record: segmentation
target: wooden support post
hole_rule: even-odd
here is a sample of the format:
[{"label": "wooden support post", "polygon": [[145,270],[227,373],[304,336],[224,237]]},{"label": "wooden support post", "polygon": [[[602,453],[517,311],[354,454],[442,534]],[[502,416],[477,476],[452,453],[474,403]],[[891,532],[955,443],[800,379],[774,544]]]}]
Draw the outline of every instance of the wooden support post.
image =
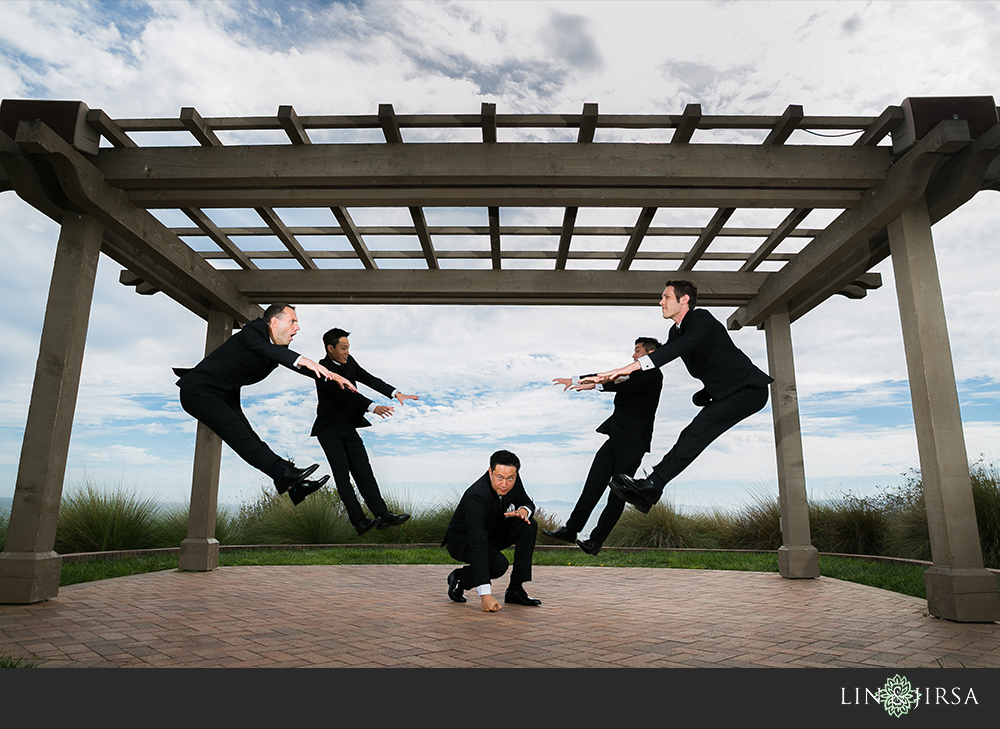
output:
[{"label": "wooden support post", "polygon": [[1000,590],[996,576],[984,568],[951,352],[926,200],[922,197],[889,224],[888,231],[904,342],[933,562],[924,577],[930,614],[957,622],[991,622],[1000,620]]},{"label": "wooden support post", "polygon": [[779,573],[786,578],[819,578],[818,551],[811,543],[808,507],[791,335],[790,318],[787,309],[781,309],[770,316],[764,321],[769,369],[775,380],[771,387],[773,421],[774,425],[783,545],[779,549]]},{"label": "wooden support post", "polygon": [[[187,538],[180,544],[179,569],[191,571],[210,571],[218,566],[219,545],[215,534],[222,447],[222,440],[205,425],[199,422],[197,429]],[[234,318],[222,312],[212,311],[209,315],[205,351],[206,355],[226,341],[232,333]]]},{"label": "wooden support post", "polygon": [[104,226],[89,215],[66,212],[63,217],[50,286],[4,553],[0,553],[0,603],[27,604],[47,600],[58,595],[61,558],[53,549],[68,452],[79,385],[93,292]]}]

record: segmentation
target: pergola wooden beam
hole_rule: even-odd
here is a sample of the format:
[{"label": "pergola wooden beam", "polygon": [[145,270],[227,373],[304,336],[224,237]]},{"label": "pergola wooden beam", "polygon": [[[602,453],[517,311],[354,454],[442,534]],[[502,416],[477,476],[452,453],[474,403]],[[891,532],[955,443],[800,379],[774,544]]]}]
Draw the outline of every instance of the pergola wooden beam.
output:
[{"label": "pergola wooden beam", "polygon": [[791,235],[799,224],[809,215],[812,210],[804,207],[792,210],[773,232],[772,231],[758,249],[751,255],[740,269],[742,271],[751,271],[756,270],[758,266],[768,258],[781,242]]},{"label": "pergola wooden beam", "polygon": [[284,105],[278,107],[277,117],[282,128],[286,133],[292,143],[296,145],[306,145],[312,143],[304,126],[292,107],[288,105]]},{"label": "pergola wooden beam", "polygon": [[363,237],[346,208],[342,207],[333,207],[331,209],[340,226],[339,234],[346,236],[354,251],[355,254],[365,268],[373,271],[378,267]]},{"label": "pergola wooden beam", "polygon": [[26,152],[44,159],[51,164],[67,196],[72,203],[101,222],[108,229],[162,268],[190,292],[190,297],[203,298],[222,311],[228,312],[240,323],[260,316],[261,308],[250,302],[216,270],[149,213],[135,206],[124,193],[105,182],[99,170],[42,122],[21,122],[15,142]]},{"label": "pergola wooden beam", "polygon": [[269,145],[218,147],[121,148],[103,149],[94,161],[108,183],[132,194],[151,189],[161,194],[171,191],[281,189],[355,189],[459,186],[466,188],[504,186],[575,186],[585,189],[616,187],[699,188],[711,189],[749,187],[782,190],[867,190],[882,182],[893,161],[886,147],[789,147],[782,145],[641,145],[626,143],[576,144],[523,143],[490,144],[457,142],[448,144],[416,143],[304,145]]},{"label": "pergola wooden beam", "polygon": [[677,124],[673,135],[670,141],[673,144],[682,144],[689,143],[702,117],[701,104],[688,104],[685,108],[680,120]]},{"label": "pergola wooden beam", "polygon": [[[306,303],[342,304],[351,303],[385,304],[396,303],[428,303],[532,305],[537,304],[570,305],[630,305],[649,306],[656,303],[669,273],[660,271],[565,271],[554,277],[550,271],[524,270],[383,270],[376,277],[365,271],[346,270],[291,271],[287,270],[253,271],[226,271],[220,272],[249,299],[263,303],[281,299]],[[699,286],[699,301],[705,305],[734,306],[749,300],[766,277],[766,273],[692,272],[689,277]]]},{"label": "pergola wooden beam", "polygon": [[226,254],[230,259],[236,261],[243,269],[256,269],[257,267],[252,261],[248,254],[239,248],[204,212],[197,208],[183,208],[182,212],[198,226],[198,230],[215,242]]},{"label": "pergola wooden beam", "polygon": [[639,248],[644,237],[657,211],[657,207],[645,207],[641,210],[635,225],[632,230],[624,251],[622,254],[618,268],[619,272],[628,270],[638,254]]},{"label": "pergola wooden beam", "polygon": [[945,154],[954,154],[970,143],[968,124],[963,120],[944,120],[891,168],[884,182],[873,189],[854,207],[841,214],[792,261],[769,277],[754,300],[731,315],[727,323],[731,329],[759,325],[773,312],[787,305],[789,301],[804,291],[865,241],[878,232],[923,194],[935,168]]},{"label": "pergola wooden beam", "polygon": [[680,271],[690,271],[705,253],[709,246],[735,211],[735,208],[728,207],[717,210],[710,221],[683,260],[679,268]]},{"label": "pergola wooden beam", "polygon": [[[555,269],[564,271],[567,260],[579,208],[575,206],[569,206],[565,210],[558,248],[558,252]],[[584,104],[584,107],[577,142],[583,144],[591,144],[594,140],[598,116],[598,104]]]},{"label": "pergola wooden beam", "polygon": [[255,210],[273,233],[289,251],[304,269],[316,269],[316,265],[309,255],[273,209],[269,207],[256,207]]},{"label": "pergola wooden beam", "polygon": [[750,187],[616,186],[588,188],[554,184],[491,186],[440,187],[424,185],[329,189],[317,189],[313,187],[232,189],[213,189],[133,190],[128,193],[130,200],[147,209],[195,207],[206,208],[297,207],[520,207],[645,207],[714,208],[723,203],[722,207],[747,208],[790,208],[842,209],[852,207],[860,200],[864,191],[852,189],[783,189],[754,186]]}]

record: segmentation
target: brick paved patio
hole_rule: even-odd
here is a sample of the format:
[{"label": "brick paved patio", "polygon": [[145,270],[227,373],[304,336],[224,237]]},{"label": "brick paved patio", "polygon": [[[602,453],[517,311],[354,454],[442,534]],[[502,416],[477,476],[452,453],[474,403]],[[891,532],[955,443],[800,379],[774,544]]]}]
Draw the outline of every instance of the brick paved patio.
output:
[{"label": "brick paved patio", "polygon": [[[30,606],[0,606],[0,653],[36,659],[44,667],[575,667],[1000,667],[1000,624],[958,624],[927,617],[923,600],[828,578],[791,581],[774,574],[677,569],[537,567],[528,593],[543,600],[541,608],[508,605],[498,614],[482,614],[473,592],[467,604],[455,604],[446,597],[447,565],[356,566],[228,566],[209,573],[162,572],[64,587],[54,600]],[[501,592],[507,581],[501,578],[493,589]]]}]

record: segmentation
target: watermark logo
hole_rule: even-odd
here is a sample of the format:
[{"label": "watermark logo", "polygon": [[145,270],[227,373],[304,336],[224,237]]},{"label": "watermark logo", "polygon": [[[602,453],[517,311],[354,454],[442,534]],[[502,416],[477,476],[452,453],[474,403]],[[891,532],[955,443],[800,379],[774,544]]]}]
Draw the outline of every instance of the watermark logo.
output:
[{"label": "watermark logo", "polygon": [[898,675],[887,680],[884,686],[878,693],[878,699],[887,713],[894,717],[905,715],[912,708],[916,708],[919,704],[920,696],[919,691],[912,687],[908,679]]},{"label": "watermark logo", "polygon": [[841,687],[841,706],[856,706],[879,705],[891,716],[897,718],[905,715],[921,706],[941,706],[978,705],[978,701],[972,688],[932,686],[922,687],[914,686],[906,677],[898,675],[888,679],[882,687],[877,689],[857,687],[849,688]]}]

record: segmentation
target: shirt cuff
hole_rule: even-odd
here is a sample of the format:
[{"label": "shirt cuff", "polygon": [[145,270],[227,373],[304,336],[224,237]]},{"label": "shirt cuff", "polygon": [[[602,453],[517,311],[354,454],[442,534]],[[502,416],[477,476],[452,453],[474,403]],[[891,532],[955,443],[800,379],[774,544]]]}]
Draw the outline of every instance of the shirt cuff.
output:
[{"label": "shirt cuff", "polygon": [[396,396],[400,391],[398,388],[393,390],[393,391],[389,396],[389,398],[395,398]]},{"label": "shirt cuff", "polygon": [[300,355],[295,361],[293,366],[297,368],[301,367],[302,360],[304,359],[304,356]]},{"label": "shirt cuff", "polygon": [[490,582],[485,584],[480,585],[475,588],[479,597],[486,595],[492,595]]},{"label": "shirt cuff", "polygon": [[368,413],[372,413],[373,414],[375,413],[375,409],[377,406],[375,402],[373,400],[366,409]]},{"label": "shirt cuff", "polygon": [[645,355],[637,360],[641,367],[643,371],[654,369],[656,369],[656,365],[652,362],[648,355]]}]

